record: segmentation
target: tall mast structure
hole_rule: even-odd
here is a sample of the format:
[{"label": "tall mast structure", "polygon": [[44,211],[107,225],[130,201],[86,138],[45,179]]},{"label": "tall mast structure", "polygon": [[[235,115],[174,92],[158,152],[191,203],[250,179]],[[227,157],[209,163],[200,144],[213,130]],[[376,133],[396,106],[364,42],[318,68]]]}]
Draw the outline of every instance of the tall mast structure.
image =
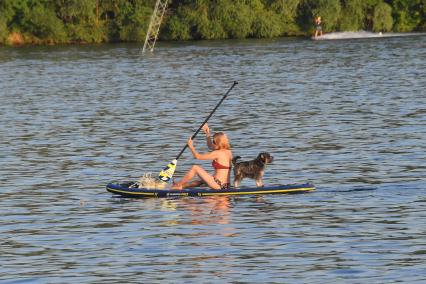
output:
[{"label": "tall mast structure", "polygon": [[146,36],[146,37],[142,52],[144,52],[147,50],[153,52],[156,40],[157,40],[160,28],[169,0],[157,0],[150,22]]}]

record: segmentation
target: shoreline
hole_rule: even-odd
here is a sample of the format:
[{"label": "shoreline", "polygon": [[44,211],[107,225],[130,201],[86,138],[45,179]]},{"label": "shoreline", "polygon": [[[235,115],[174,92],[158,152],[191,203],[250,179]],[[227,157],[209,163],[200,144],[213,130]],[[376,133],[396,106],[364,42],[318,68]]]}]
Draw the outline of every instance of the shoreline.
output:
[{"label": "shoreline", "polygon": [[[215,41],[231,41],[254,40],[271,40],[283,38],[292,39],[301,39],[324,40],[354,39],[377,38],[387,38],[403,36],[419,36],[426,35],[426,32],[419,31],[398,33],[399,32],[375,33],[371,31],[361,31],[334,32],[326,33],[316,39],[310,34],[288,35],[273,37],[268,37],[258,38],[254,37],[217,39],[199,39],[177,40],[157,40],[157,42],[168,43],[181,43]],[[145,42],[139,41],[112,41],[90,42],[77,41],[61,42],[56,42],[52,40],[42,40],[31,37],[25,37],[17,33],[11,33],[9,37],[8,43],[0,43],[0,47],[18,47],[41,46],[81,46],[105,44],[142,44]]]},{"label": "shoreline", "polygon": [[[121,44],[126,43],[143,44],[145,41],[104,41],[96,42],[74,41],[57,41],[50,39],[40,39],[34,36],[30,35],[24,35],[20,33],[16,32],[9,34],[5,43],[0,42],[0,46],[7,47],[13,47],[36,46],[44,46],[67,45],[85,45],[108,44]],[[224,38],[206,39],[170,40],[164,40],[158,39],[157,42],[181,42],[204,41],[231,40],[266,39],[289,38],[309,38],[312,36],[308,33],[301,33],[296,35],[285,35],[273,37],[257,37],[235,38]]]}]

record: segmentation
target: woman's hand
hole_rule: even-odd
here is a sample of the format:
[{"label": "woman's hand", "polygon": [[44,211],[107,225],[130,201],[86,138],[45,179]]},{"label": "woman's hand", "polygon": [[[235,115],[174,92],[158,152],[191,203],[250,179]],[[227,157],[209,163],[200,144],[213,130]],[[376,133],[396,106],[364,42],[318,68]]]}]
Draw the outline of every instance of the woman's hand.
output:
[{"label": "woman's hand", "polygon": [[187,142],[188,146],[190,149],[194,149],[192,137],[190,137]]},{"label": "woman's hand", "polygon": [[198,159],[199,157],[199,153],[196,151],[194,146],[193,143],[192,137],[190,137],[187,142],[187,144],[191,151],[195,159]]},{"label": "woman's hand", "polygon": [[210,136],[210,131],[209,127],[207,123],[205,123],[202,128],[204,132],[206,135],[206,136]]},{"label": "woman's hand", "polygon": [[205,123],[202,128],[205,133],[206,137],[207,145],[210,150],[214,150],[214,146],[212,142],[211,136],[210,135],[210,131],[209,127],[207,123]]}]

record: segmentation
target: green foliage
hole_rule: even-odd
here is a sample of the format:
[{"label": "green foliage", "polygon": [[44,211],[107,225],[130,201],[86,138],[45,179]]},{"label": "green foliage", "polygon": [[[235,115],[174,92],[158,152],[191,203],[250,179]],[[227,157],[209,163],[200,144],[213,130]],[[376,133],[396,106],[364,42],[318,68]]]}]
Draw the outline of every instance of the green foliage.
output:
[{"label": "green foliage", "polygon": [[[172,40],[242,38],[253,37],[257,38],[290,35],[304,35],[311,34],[314,28],[313,18],[320,14],[324,32],[358,30],[391,31],[406,32],[415,30],[426,31],[426,0],[174,0],[170,2],[161,27],[160,38]],[[151,16],[157,0],[0,0],[0,43],[7,43],[11,36],[27,42],[40,43],[64,43],[77,42],[86,43],[121,41],[129,41],[144,42]]]},{"label": "green foliage", "polygon": [[144,41],[148,27],[150,18],[152,13],[152,9],[144,6],[139,2],[136,2],[134,5],[125,10],[125,13],[121,14],[124,10],[120,10],[120,21],[118,25],[119,27],[119,39],[122,41],[133,41],[140,42]]},{"label": "green foliage", "polygon": [[11,31],[20,30],[25,30],[30,25],[28,24],[29,18],[30,8],[28,5],[27,0],[5,0],[0,2],[1,6],[0,7],[0,12],[1,16],[5,19],[7,24],[10,28]]},{"label": "green foliage", "polygon": [[165,29],[164,28],[164,32],[161,36],[162,39],[169,40],[187,40],[191,39],[190,27],[188,22],[181,19],[180,19],[178,15],[174,15],[169,18],[168,23]]},{"label": "green foliage", "polygon": [[395,30],[399,32],[406,32],[416,30],[421,24],[423,18],[423,22],[425,18],[424,15],[426,14],[421,11],[426,12],[426,1],[422,0],[409,0],[411,1],[403,0],[392,0],[393,13],[392,15],[395,20]]},{"label": "green foliage", "polygon": [[194,38],[207,39],[219,39],[226,38],[227,36],[221,21],[215,14],[212,10],[214,7],[209,6],[205,4],[200,6],[195,10],[196,14],[193,15],[192,20],[192,24],[193,28]]},{"label": "green foliage", "polygon": [[424,3],[424,0],[423,1],[423,3],[421,9],[419,9],[419,11],[421,15],[421,20],[419,25],[416,29],[426,31],[426,3]]},{"label": "green foliage", "polygon": [[392,29],[393,23],[393,19],[391,14],[392,12],[392,8],[387,4],[382,2],[377,5],[374,10],[373,23],[373,31],[377,32],[382,31],[389,31]]},{"label": "green foliage", "polygon": [[216,18],[216,15],[208,1],[197,1],[192,5],[186,6],[181,9],[182,12],[181,15],[185,20],[184,22],[189,26],[189,29],[183,29],[188,32],[187,38],[200,39],[204,39],[225,38],[226,35],[221,22],[220,19]]},{"label": "green foliage", "polygon": [[356,31],[360,30],[364,28],[363,26],[366,8],[366,3],[362,0],[346,0],[342,8],[342,13],[340,21],[340,30],[345,31]]},{"label": "green foliage", "polygon": [[271,10],[275,12],[278,18],[277,20],[281,31],[281,35],[295,35],[300,33],[301,27],[297,23],[298,14],[299,8],[303,0],[287,0],[283,1],[270,1],[269,5]]},{"label": "green foliage", "polygon": [[0,43],[6,43],[9,32],[7,26],[6,20],[0,16]]},{"label": "green foliage", "polygon": [[172,15],[167,22],[164,32],[161,37],[167,40],[175,40],[173,39],[182,40],[188,40],[197,37],[197,30],[199,31],[196,24],[196,19],[202,19],[202,17],[197,17],[197,11],[192,8],[188,6],[181,6],[174,10]]},{"label": "green foliage", "polygon": [[61,42],[66,39],[66,35],[63,23],[61,20],[56,17],[54,10],[48,8],[39,4],[37,4],[31,8],[28,14],[28,27],[27,31],[36,37],[51,41]]},{"label": "green foliage", "polygon": [[261,9],[261,10],[253,15],[252,31],[251,36],[257,38],[267,38],[280,36],[282,33],[282,27],[279,15],[269,10],[265,9]]},{"label": "green foliage", "polygon": [[98,0],[60,0],[63,4],[60,6],[59,13],[60,17],[66,24],[66,29],[71,41],[75,42],[92,43],[101,42],[105,40],[106,36],[105,36],[103,27],[99,17],[100,13],[100,8]]},{"label": "green foliage", "polygon": [[237,1],[233,5],[232,2],[228,0],[217,0],[216,13],[218,19],[221,23],[228,38],[245,38],[249,36],[251,32],[251,22],[252,24],[251,12],[248,6],[241,1]]}]

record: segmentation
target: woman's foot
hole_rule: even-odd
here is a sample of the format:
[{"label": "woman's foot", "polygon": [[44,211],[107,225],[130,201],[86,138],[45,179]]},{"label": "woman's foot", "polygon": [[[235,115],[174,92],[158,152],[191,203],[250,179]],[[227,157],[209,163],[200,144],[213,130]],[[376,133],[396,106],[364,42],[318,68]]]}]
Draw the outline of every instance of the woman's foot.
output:
[{"label": "woman's foot", "polygon": [[183,185],[181,183],[177,182],[178,183],[173,183],[173,184],[171,188],[172,189],[182,190],[183,189]]}]

